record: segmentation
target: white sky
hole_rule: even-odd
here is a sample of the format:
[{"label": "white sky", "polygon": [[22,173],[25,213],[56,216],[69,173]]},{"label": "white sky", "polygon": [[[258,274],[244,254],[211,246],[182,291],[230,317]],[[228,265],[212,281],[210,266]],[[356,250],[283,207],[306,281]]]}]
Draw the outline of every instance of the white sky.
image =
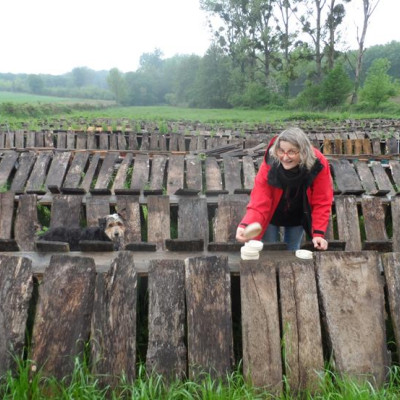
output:
[{"label": "white sky", "polygon": [[[85,66],[95,70],[108,70],[115,67],[124,72],[133,71],[137,69],[140,56],[144,53],[151,53],[156,48],[160,48],[166,59],[176,54],[196,54],[203,56],[210,44],[211,36],[207,26],[205,13],[200,10],[199,0],[0,0],[0,72],[62,74],[70,71],[75,67]],[[400,13],[400,0],[381,0],[371,19],[365,46],[384,44],[393,40],[400,41],[399,17]],[[346,18],[346,38],[355,38],[355,26],[362,23],[362,12],[360,8]],[[362,5],[362,0],[352,0],[352,9]],[[350,47],[355,48],[356,40],[349,40]]]}]

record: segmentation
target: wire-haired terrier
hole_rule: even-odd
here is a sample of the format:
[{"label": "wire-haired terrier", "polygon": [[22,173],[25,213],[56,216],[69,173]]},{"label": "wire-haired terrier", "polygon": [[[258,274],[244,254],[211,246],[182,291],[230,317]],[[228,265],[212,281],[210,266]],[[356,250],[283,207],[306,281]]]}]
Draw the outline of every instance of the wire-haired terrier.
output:
[{"label": "wire-haired terrier", "polygon": [[84,228],[70,228],[62,227],[51,228],[37,239],[41,241],[55,241],[68,243],[71,251],[80,251],[80,241],[98,241],[113,242],[114,250],[119,250],[123,248],[124,243],[125,225],[123,220],[119,214],[115,213],[99,219],[99,225],[97,226]]}]

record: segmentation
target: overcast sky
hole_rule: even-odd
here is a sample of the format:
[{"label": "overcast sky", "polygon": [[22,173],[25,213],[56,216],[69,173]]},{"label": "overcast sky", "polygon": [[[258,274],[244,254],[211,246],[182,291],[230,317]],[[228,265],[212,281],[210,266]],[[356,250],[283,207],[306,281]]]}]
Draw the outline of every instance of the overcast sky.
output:
[{"label": "overcast sky", "polygon": [[[176,54],[197,54],[202,56],[210,45],[211,35],[207,27],[206,16],[200,9],[198,0],[28,0],[0,0],[0,35],[1,41],[0,72],[62,74],[70,71],[75,67],[85,66],[95,70],[108,70],[115,67],[124,72],[137,70],[140,55],[159,47],[166,59]],[[393,40],[400,41],[400,33],[399,24],[400,0],[381,0],[372,18],[367,35],[366,45],[384,44]],[[346,20],[345,38],[355,38],[355,25],[361,25],[362,19],[361,0],[352,0],[352,11]],[[354,48],[356,44],[354,39],[349,41],[349,47]]]}]

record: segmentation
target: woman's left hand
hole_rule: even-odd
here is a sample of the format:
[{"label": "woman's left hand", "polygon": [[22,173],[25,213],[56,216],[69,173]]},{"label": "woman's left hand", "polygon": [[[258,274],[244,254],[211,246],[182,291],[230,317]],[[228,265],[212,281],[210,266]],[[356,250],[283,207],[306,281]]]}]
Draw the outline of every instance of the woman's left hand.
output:
[{"label": "woman's left hand", "polygon": [[328,243],[324,238],[320,237],[315,237],[312,239],[313,245],[314,243],[314,248],[318,250],[327,250],[328,246]]}]

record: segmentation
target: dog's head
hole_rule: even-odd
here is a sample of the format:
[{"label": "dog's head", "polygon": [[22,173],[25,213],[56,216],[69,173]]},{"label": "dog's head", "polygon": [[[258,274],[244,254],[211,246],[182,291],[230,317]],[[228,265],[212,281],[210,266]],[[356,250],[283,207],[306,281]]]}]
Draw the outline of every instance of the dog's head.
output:
[{"label": "dog's head", "polygon": [[115,213],[99,219],[99,226],[103,228],[106,235],[116,244],[116,249],[120,248],[123,242],[125,231],[125,226],[124,222],[122,218],[119,214]]}]

